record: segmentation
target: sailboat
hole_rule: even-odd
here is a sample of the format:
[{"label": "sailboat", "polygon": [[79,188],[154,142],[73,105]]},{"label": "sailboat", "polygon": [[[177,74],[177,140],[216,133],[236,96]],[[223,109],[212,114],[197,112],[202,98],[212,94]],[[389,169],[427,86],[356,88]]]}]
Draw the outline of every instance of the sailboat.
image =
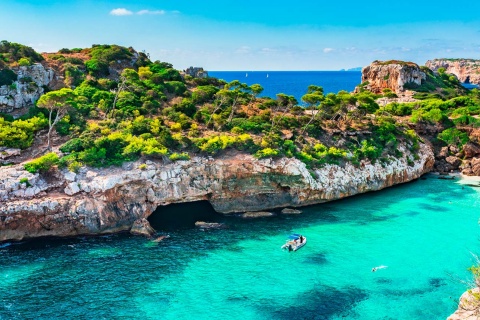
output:
[{"label": "sailboat", "polygon": [[248,77],[248,73],[246,73],[246,77]]},{"label": "sailboat", "polygon": [[269,74],[267,72],[266,78],[270,77],[269,76]]}]

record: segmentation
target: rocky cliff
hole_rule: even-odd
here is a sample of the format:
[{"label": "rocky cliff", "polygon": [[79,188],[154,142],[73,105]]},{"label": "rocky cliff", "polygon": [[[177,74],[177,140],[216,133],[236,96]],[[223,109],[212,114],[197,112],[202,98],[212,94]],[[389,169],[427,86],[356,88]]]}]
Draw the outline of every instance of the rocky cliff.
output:
[{"label": "rocky cliff", "polygon": [[411,83],[420,86],[426,79],[426,73],[422,71],[417,64],[410,62],[397,61],[393,60],[394,61],[375,61],[368,66],[362,69],[362,84],[366,83],[364,88],[375,93],[382,93],[384,89],[390,89],[396,93],[401,93],[405,91],[405,84]]},{"label": "rocky cliff", "polygon": [[67,236],[108,233],[131,229],[136,220],[146,218],[159,206],[170,204],[203,200],[209,201],[217,212],[226,213],[263,210],[289,206],[304,206],[339,199],[357,194],[381,189],[418,178],[433,168],[434,158],[432,149],[422,144],[416,160],[404,145],[398,148],[405,156],[399,159],[391,158],[388,164],[364,162],[358,167],[348,164],[344,166],[327,165],[313,172],[308,171],[305,164],[294,158],[268,159],[258,160],[249,155],[238,155],[215,159],[198,157],[191,160],[168,163],[148,161],[142,167],[139,162],[126,164],[121,168],[91,169],[82,168],[78,174],[59,170],[45,175],[31,174],[23,170],[22,166],[0,167],[0,241],[17,240],[42,236]]},{"label": "rocky cliff", "polygon": [[14,68],[13,70],[17,75],[17,80],[10,85],[0,86],[0,113],[10,113],[22,108],[32,106],[44,92],[45,86],[46,88],[55,77],[54,71],[50,68],[45,68],[41,63],[37,63],[30,66],[22,66]]},{"label": "rocky cliff", "polygon": [[455,313],[449,316],[446,320],[478,320],[480,317],[480,298],[479,300],[480,292],[480,287],[475,288],[467,291],[462,295],[460,299],[458,308]]},{"label": "rocky cliff", "polygon": [[440,68],[445,68],[446,73],[453,74],[463,83],[480,84],[480,60],[468,59],[434,59],[426,62],[426,66],[436,72]]}]

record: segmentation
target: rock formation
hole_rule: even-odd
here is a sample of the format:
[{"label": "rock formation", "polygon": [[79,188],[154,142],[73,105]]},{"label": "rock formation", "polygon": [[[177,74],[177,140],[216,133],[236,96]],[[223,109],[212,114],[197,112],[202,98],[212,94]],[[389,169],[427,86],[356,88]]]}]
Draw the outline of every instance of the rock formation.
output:
[{"label": "rock formation", "polygon": [[140,170],[140,161],[121,168],[90,169],[82,168],[78,174],[60,170],[41,175],[28,173],[19,165],[0,168],[0,241],[15,240],[44,236],[69,236],[108,233],[130,230],[136,220],[149,217],[159,206],[177,203],[208,200],[216,211],[226,213],[267,210],[285,207],[310,205],[338,199],[365,192],[379,190],[393,185],[410,181],[431,170],[434,162],[433,151],[426,145],[422,144],[416,160],[404,145],[398,148],[405,155],[398,159],[391,157],[389,164],[362,162],[358,168],[348,163],[343,166],[327,164],[311,173],[303,163],[295,158],[267,159],[258,160],[249,155],[239,155],[217,159],[198,157],[191,160],[172,163],[147,161]]},{"label": "rock formation", "polygon": [[479,300],[480,292],[480,288],[477,287],[467,291],[461,296],[458,308],[455,313],[449,316],[446,320],[478,320],[480,317],[480,298]]},{"label": "rock formation", "polygon": [[17,109],[19,109],[31,106],[35,103],[44,92],[44,88],[50,84],[54,78],[55,75],[53,70],[49,68],[45,68],[42,64],[38,63],[29,66],[22,66],[12,69],[17,75],[18,79],[10,85],[5,85],[0,87],[0,113],[10,113]]},{"label": "rock formation", "polygon": [[189,75],[194,78],[208,78],[208,72],[203,69],[204,68],[198,67],[190,67],[183,71],[184,74]]},{"label": "rock formation", "polygon": [[[390,89],[396,93],[401,93],[405,91],[404,84],[412,83],[417,85],[421,85],[422,81],[426,80],[426,73],[422,71],[417,64],[410,62],[397,61],[376,61],[362,69],[362,84],[366,83],[364,88],[375,93],[382,93],[384,89]],[[359,90],[357,86],[357,91]]]},{"label": "rock formation", "polygon": [[426,66],[436,72],[440,68],[445,68],[446,73],[453,74],[463,83],[480,84],[480,60],[468,59],[434,59],[426,62]]}]

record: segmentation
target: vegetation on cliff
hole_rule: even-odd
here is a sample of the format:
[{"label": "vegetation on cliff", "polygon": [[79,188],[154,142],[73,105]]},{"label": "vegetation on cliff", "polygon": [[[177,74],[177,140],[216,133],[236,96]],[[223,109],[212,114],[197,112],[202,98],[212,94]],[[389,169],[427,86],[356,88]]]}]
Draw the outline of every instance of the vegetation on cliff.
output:
[{"label": "vegetation on cliff", "polygon": [[[375,100],[383,96],[364,90],[354,94],[342,91],[325,95],[321,87],[310,85],[302,99],[307,107],[300,107],[294,97],[279,93],[277,99],[259,98],[263,88],[258,84],[249,86],[238,81],[228,83],[214,78],[193,78],[174,69],[170,63],[149,60],[147,55],[128,48],[112,45],[96,45],[86,49],[62,49],[58,53],[45,55],[46,61],[63,70],[68,88],[46,93],[28,114],[17,120],[7,116],[0,118],[0,146],[28,148],[32,145],[34,133],[52,127],[66,142],[59,148],[63,155],[58,163],[75,171],[82,165],[97,166],[119,165],[123,162],[141,157],[161,158],[172,161],[188,159],[195,154],[216,155],[228,149],[251,153],[257,157],[296,157],[312,167],[330,163],[341,164],[345,162],[359,164],[361,160],[388,162],[391,158],[403,155],[397,148],[401,141],[414,153],[418,146],[419,138],[403,119],[408,116],[412,122],[442,122],[452,127],[458,124],[473,125],[477,121],[474,116],[478,114],[478,91],[447,100],[443,94],[423,96],[421,101],[407,104],[393,103],[381,108]],[[443,91],[452,88],[448,95],[455,95],[458,81],[445,74],[431,75],[430,83],[434,86],[441,82]],[[454,141],[459,134],[451,130],[442,134],[443,141]],[[394,93],[385,91],[383,97],[395,97]],[[463,136],[458,138],[461,143],[465,140]]]}]

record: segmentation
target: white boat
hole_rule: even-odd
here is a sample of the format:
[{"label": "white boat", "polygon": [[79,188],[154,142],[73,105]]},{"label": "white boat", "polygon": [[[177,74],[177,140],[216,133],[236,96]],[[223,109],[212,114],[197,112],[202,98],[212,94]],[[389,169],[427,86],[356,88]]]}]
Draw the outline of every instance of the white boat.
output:
[{"label": "white boat", "polygon": [[307,243],[307,238],[299,234],[293,234],[288,237],[288,239],[285,244],[280,248],[285,249],[289,251],[296,251],[302,247]]}]

